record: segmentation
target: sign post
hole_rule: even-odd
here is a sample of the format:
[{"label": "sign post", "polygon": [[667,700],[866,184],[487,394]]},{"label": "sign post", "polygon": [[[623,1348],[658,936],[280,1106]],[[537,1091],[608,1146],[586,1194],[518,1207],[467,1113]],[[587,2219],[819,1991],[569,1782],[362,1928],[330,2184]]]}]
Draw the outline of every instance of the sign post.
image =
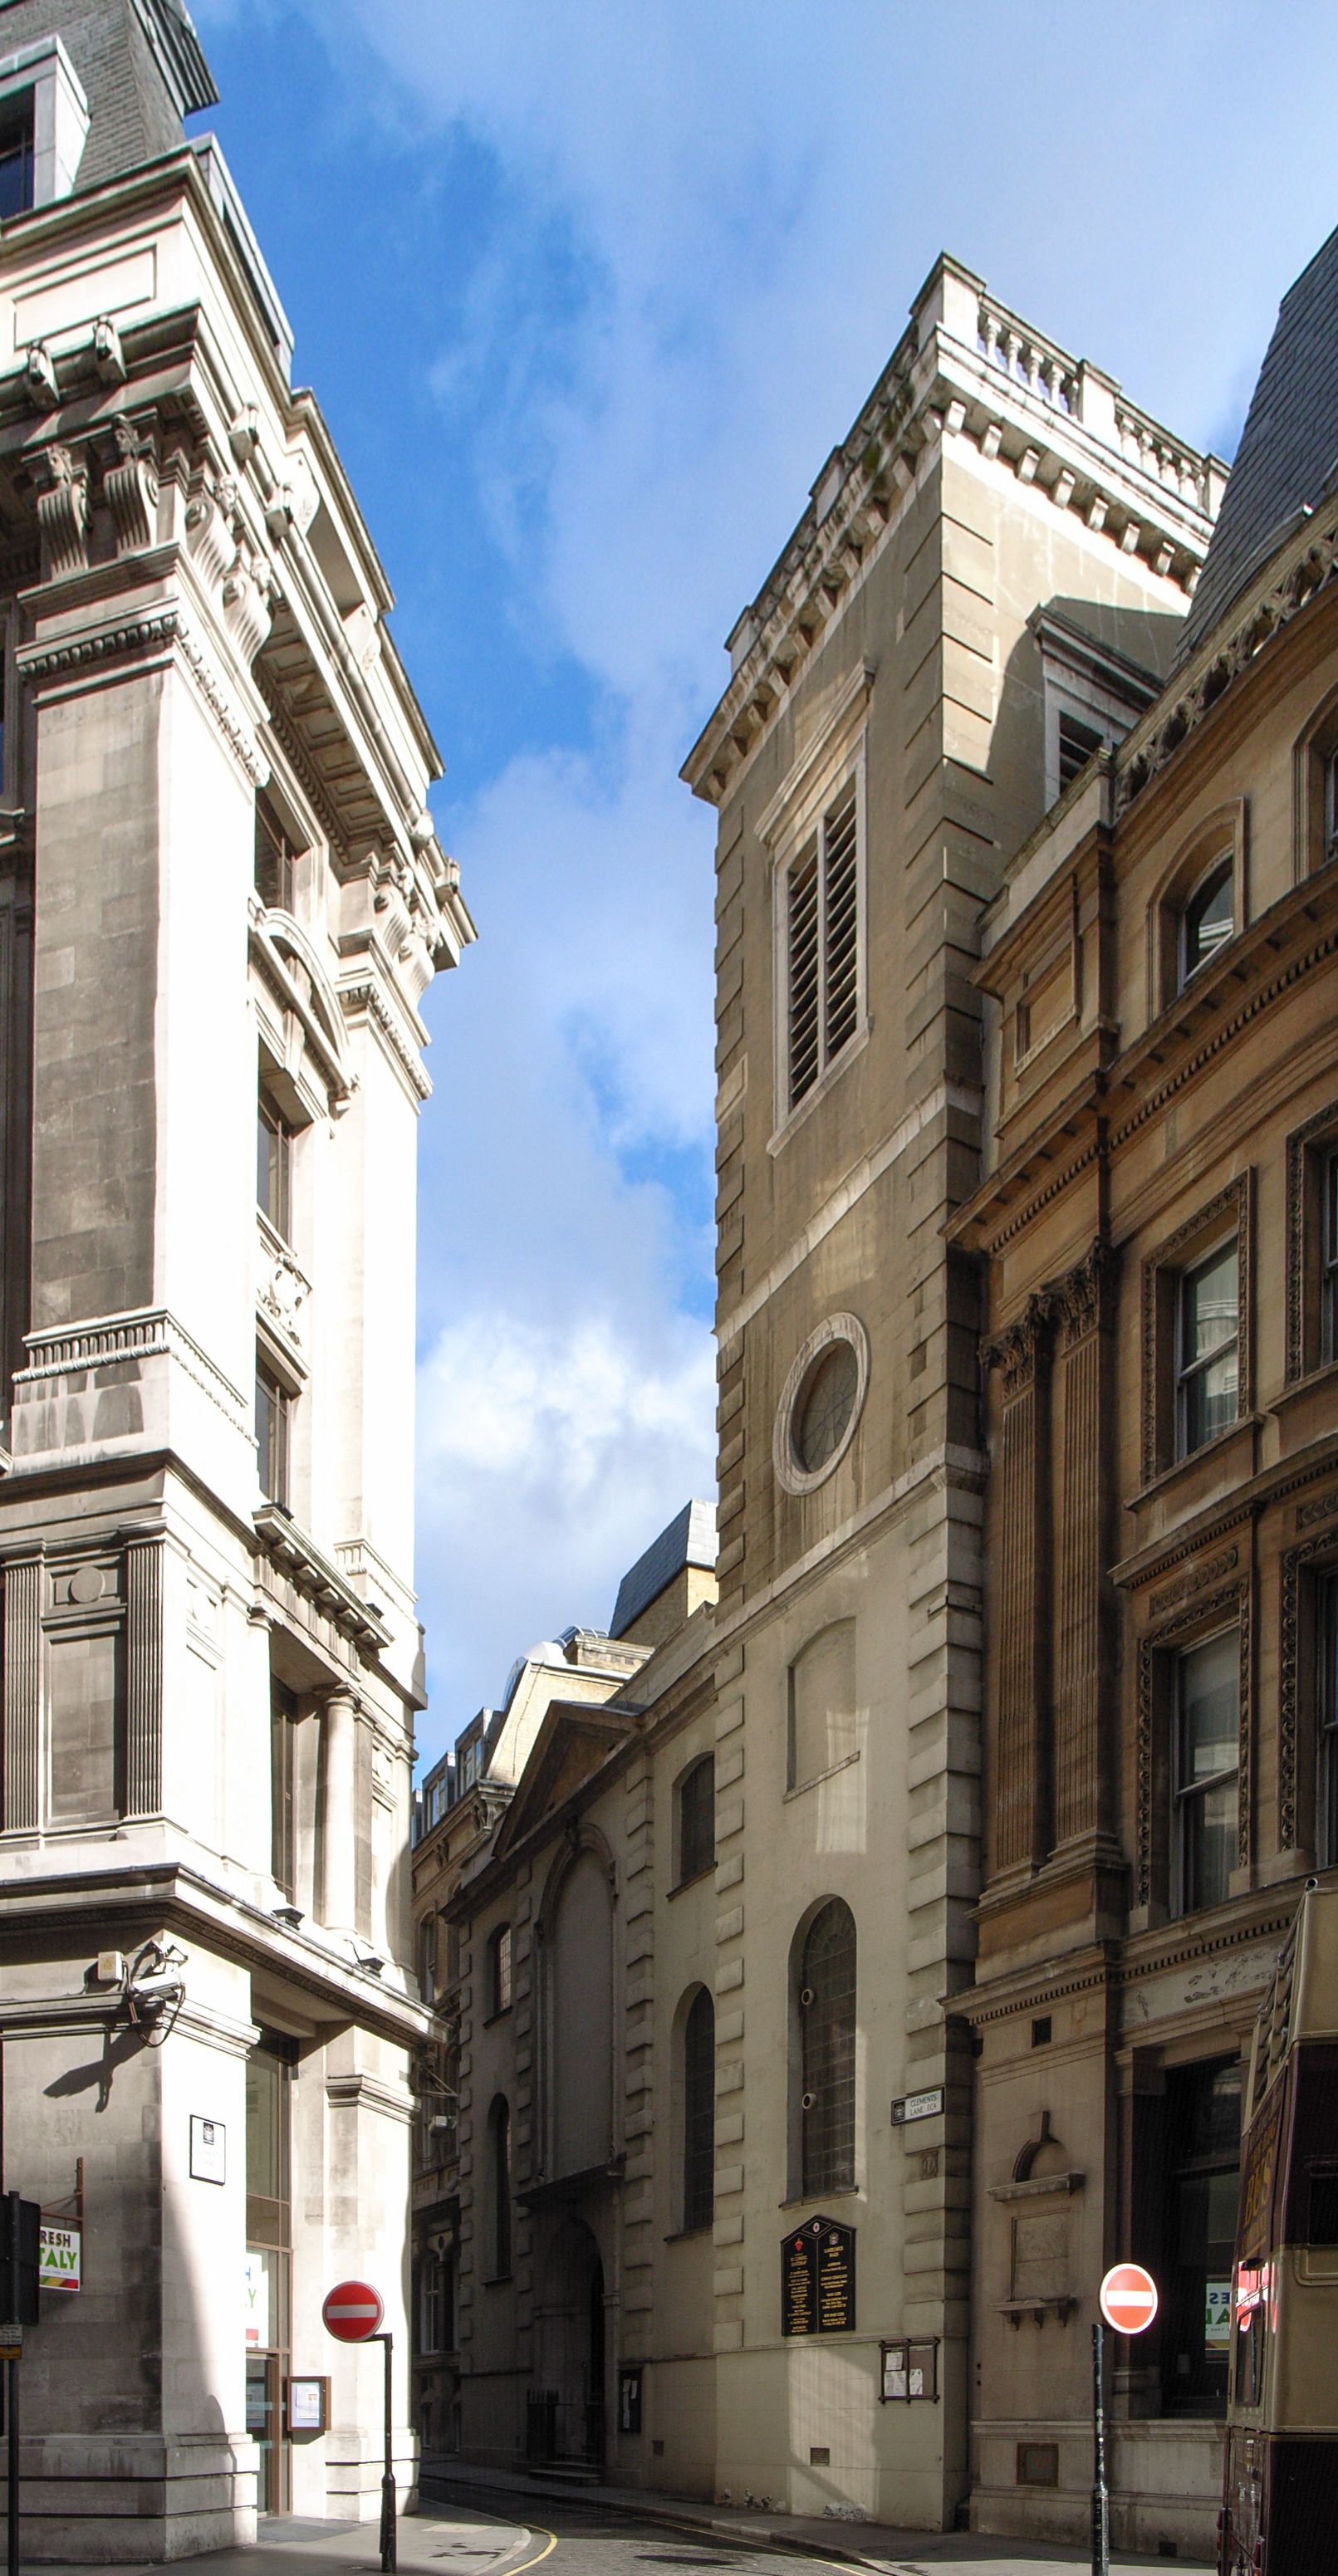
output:
[{"label": "sign post", "polygon": [[[1149,2272],[1133,2262],[1114,2265],[1103,2278],[1099,2294],[1100,2315],[1116,2332],[1129,2336],[1143,2332],[1156,2320],[1159,2293]],[[1102,2323],[1093,2323],[1094,2471],[1091,2512],[1091,2576],[1109,2576],[1109,2505],[1105,2463]]]},{"label": "sign post", "polygon": [[392,2426],[392,2368],[393,2334],[379,2331],[384,2311],[383,2299],[373,2286],[357,2279],[336,2284],[323,2303],[322,2316],[327,2330],[335,2339],[351,2344],[379,2341],[384,2348],[384,2459],[380,2531],[380,2559],[384,2576],[396,2569],[396,2489],[393,2471]]}]

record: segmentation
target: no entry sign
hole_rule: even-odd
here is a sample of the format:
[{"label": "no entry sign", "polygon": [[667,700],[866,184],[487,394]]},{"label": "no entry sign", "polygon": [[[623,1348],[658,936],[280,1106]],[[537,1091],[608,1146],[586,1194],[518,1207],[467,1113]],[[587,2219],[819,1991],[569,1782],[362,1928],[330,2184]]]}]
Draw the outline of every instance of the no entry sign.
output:
[{"label": "no entry sign", "polygon": [[360,2280],[348,2280],[336,2285],[327,2295],[323,2304],[322,2315],[327,2331],[336,2339],[346,2343],[357,2343],[376,2335],[381,2326],[384,2310],[381,2296],[373,2286]]},{"label": "no entry sign", "polygon": [[1141,2333],[1153,2323],[1158,2310],[1158,2291],[1150,2274],[1139,2264],[1122,2262],[1108,2271],[1101,2284],[1099,2298],[1102,2314],[1113,2329],[1127,2336]]}]

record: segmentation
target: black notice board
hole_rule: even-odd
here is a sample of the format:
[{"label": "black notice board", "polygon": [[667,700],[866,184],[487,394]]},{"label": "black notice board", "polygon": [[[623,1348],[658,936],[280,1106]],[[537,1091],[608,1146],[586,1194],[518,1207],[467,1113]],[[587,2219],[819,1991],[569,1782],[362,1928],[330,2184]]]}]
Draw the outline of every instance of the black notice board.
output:
[{"label": "black notice board", "polygon": [[781,2328],[785,2337],[856,2330],[856,2261],[855,2230],[821,2216],[805,2222],[784,2238],[781,2248]]}]

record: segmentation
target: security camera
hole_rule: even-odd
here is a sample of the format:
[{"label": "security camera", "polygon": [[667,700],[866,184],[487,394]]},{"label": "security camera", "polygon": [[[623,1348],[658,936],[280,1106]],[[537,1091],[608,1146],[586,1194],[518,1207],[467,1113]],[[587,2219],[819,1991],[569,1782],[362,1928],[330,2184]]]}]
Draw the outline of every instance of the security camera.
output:
[{"label": "security camera", "polygon": [[179,2000],[184,1992],[184,1982],[178,1971],[167,1968],[134,1977],[128,1988],[128,1996],[139,2004],[158,2004]]}]

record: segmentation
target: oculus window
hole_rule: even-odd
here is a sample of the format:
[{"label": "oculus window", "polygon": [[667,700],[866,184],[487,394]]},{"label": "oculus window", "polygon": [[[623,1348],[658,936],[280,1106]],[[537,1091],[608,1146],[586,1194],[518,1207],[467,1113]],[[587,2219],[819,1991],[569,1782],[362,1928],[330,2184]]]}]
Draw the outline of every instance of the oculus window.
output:
[{"label": "oculus window", "polygon": [[854,1315],[832,1315],[807,1338],[789,1372],[777,1412],[773,1432],[773,1466],[780,1484],[791,1494],[807,1494],[827,1479],[846,1456],[858,1426],[868,1384],[869,1348],[864,1328]]}]

